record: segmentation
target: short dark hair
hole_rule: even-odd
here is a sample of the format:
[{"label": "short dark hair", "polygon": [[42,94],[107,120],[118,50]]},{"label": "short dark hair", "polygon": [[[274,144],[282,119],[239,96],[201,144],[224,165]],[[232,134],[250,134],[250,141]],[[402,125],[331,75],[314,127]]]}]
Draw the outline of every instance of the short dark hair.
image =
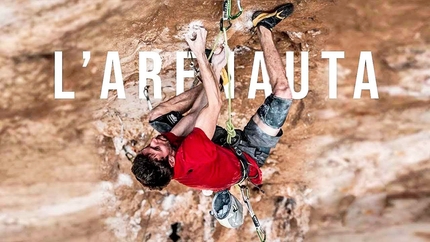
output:
[{"label": "short dark hair", "polygon": [[143,186],[147,187],[152,190],[161,190],[168,185],[172,178],[174,169],[169,163],[168,155],[160,160],[151,158],[149,155],[138,154],[133,161],[133,165],[131,169],[136,178]]}]

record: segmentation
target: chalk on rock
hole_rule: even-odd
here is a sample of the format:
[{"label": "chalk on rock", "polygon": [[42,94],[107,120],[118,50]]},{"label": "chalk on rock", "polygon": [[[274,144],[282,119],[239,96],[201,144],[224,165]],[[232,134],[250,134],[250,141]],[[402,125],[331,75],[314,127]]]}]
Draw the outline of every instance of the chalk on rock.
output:
[{"label": "chalk on rock", "polygon": [[127,140],[126,139],[122,139],[119,137],[115,137],[114,136],[113,141],[115,148],[115,154],[118,155],[119,155],[121,151],[123,146],[127,143]]}]

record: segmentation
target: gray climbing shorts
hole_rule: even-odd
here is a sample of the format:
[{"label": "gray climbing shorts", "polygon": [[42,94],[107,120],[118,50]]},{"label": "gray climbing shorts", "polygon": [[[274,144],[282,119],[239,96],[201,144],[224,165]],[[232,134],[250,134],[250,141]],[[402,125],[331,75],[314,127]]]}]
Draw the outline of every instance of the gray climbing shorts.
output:
[{"label": "gray climbing shorts", "polygon": [[[270,153],[271,148],[275,147],[283,133],[281,129],[276,136],[267,135],[263,130],[261,130],[251,117],[247,125],[244,127],[242,140],[239,144],[240,149],[248,154],[255,159],[260,167],[263,166]],[[292,103],[292,99],[285,99],[277,97],[272,94],[266,98],[263,104],[259,108],[256,113],[262,121],[270,127],[277,129],[281,128],[285,121]]]}]

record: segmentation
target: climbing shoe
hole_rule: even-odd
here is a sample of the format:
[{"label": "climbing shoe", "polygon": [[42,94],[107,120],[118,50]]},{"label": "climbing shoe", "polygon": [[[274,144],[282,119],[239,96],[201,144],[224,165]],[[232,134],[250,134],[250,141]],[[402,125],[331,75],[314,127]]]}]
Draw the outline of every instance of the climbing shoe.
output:
[{"label": "climbing shoe", "polygon": [[279,6],[274,9],[274,10],[269,12],[257,11],[253,14],[252,19],[253,25],[254,27],[261,26],[262,26],[270,30],[271,30],[280,22],[287,17],[293,13],[294,9],[294,7],[292,3],[288,3]]}]

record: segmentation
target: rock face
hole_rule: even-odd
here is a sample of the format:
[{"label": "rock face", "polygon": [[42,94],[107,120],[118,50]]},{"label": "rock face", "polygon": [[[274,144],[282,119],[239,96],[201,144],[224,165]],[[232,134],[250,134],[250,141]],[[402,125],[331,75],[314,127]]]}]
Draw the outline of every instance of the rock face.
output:
[{"label": "rock face", "polygon": [[[157,51],[162,58],[162,100],[176,95],[176,52],[187,49],[183,36],[192,22],[202,24],[208,28],[208,41],[212,44],[217,33],[222,1],[151,1],[73,1],[57,0],[52,1],[5,1],[0,4],[0,153],[0,236],[3,241],[254,241],[259,240],[248,215],[242,228],[232,230],[222,227],[209,214],[212,198],[174,182],[161,192],[147,191],[135,180],[130,171],[131,165],[121,150],[123,143],[133,143],[136,152],[155,134],[147,124],[148,105],[146,100],[139,98],[139,51]],[[295,13],[274,29],[275,42],[280,52],[295,51],[295,90],[301,90],[300,51],[309,51],[309,93],[305,99],[295,100],[284,128],[284,135],[263,169],[265,195],[253,190],[250,195],[253,207],[266,231],[268,241],[393,241],[427,241],[430,236],[430,113],[430,32],[426,24],[429,17],[428,2],[421,0],[403,1],[319,1],[295,0]],[[228,32],[229,46],[235,51],[235,97],[233,101],[234,119],[236,127],[243,127],[264,99],[263,91],[254,99],[247,98],[255,51],[260,49],[257,37],[249,32],[251,14],[258,9],[269,9],[283,1],[243,1],[244,12]],[[372,50],[380,98],[372,101],[365,90],[359,101],[352,98],[360,50]],[[126,96],[125,100],[118,99],[115,92],[110,92],[108,99],[100,99],[107,51],[119,51]],[[328,79],[327,60],[320,58],[322,50],[344,50],[346,59],[338,59],[338,99],[328,100]],[[75,100],[54,100],[54,53],[57,49],[63,51],[63,90],[75,92]],[[87,67],[83,67],[82,51],[91,51],[91,58]],[[161,99],[153,99],[154,87],[149,81],[152,104],[157,105]],[[224,109],[219,124],[224,125],[227,113]],[[184,88],[189,88],[193,80],[187,79]],[[234,187],[231,192],[239,197],[239,193]]]}]

